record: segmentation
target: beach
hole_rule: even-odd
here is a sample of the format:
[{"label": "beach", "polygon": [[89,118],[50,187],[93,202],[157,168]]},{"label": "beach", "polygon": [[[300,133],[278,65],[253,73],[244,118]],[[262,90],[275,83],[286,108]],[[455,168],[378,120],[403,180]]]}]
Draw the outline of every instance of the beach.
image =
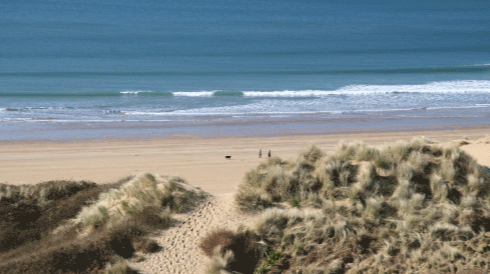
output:
[{"label": "beach", "polygon": [[[401,140],[408,141],[417,136],[424,136],[436,142],[444,143],[453,140],[467,138],[471,140],[477,140],[490,134],[490,129],[476,127],[447,130],[382,132],[318,135],[290,135],[266,137],[205,138],[197,136],[174,136],[167,138],[95,140],[73,141],[21,141],[0,143],[0,171],[2,182],[10,184],[34,184],[51,180],[87,180],[99,183],[109,183],[128,176],[147,172],[165,175],[176,175],[186,179],[189,184],[212,194],[220,194],[233,193],[247,171],[251,170],[267,159],[267,153],[270,149],[273,156],[277,156],[285,160],[296,157],[299,153],[307,148],[309,144],[313,144],[325,151],[333,151],[342,139],[347,142],[359,141],[376,146]],[[487,146],[479,143],[462,146],[483,165],[490,166],[490,152]],[[263,152],[262,158],[257,157],[260,148]],[[227,160],[225,156],[233,156]]]},{"label": "beach", "polygon": [[[397,273],[419,272],[423,263],[440,267],[450,261],[448,273],[460,273],[461,263],[490,269],[487,237],[480,232],[481,220],[490,232],[490,142],[490,52],[488,20],[490,1],[417,1],[410,3],[371,1],[140,1],[20,1],[0,1],[0,54],[0,184],[0,213],[0,274],[39,268],[46,273],[69,272],[56,264],[59,252],[80,262],[78,255],[97,254],[85,260],[95,265],[75,267],[73,272],[115,268],[117,262],[145,273],[203,273],[213,259],[198,244],[220,228],[239,233],[241,225],[256,231],[253,246],[270,241],[257,231],[257,216],[250,212],[272,207],[294,215],[298,206],[308,214],[320,208],[325,214],[315,217],[324,233],[329,223],[354,225],[338,234],[362,244],[355,248],[339,245],[338,254],[332,257],[332,250],[318,249],[318,261],[311,260],[311,268],[328,256],[330,273],[338,273],[355,259],[344,256],[354,250],[368,251],[366,239],[381,239],[374,250],[378,267],[394,265],[385,258],[401,261]],[[442,245],[434,249],[429,242],[415,254],[407,253],[414,245],[424,246],[422,238],[439,240],[439,231],[449,231],[456,246],[473,233],[476,252],[465,247],[454,250]],[[158,252],[137,250],[133,255],[114,263],[113,236],[121,232],[130,244],[121,248],[149,245],[158,246]],[[283,250],[279,243],[259,248],[263,254],[296,254],[300,249]],[[412,143],[376,150],[386,145],[423,136],[436,143],[458,147],[432,146],[421,138]],[[362,214],[361,222],[377,220],[376,230],[367,226],[359,233],[354,222]],[[81,211],[90,207],[95,215],[70,227]],[[348,213],[336,209],[326,212],[337,199],[346,206],[347,196],[351,202]],[[125,197],[118,206],[97,206],[97,202],[112,203],[117,192]],[[329,248],[335,245],[329,232],[317,246]],[[291,260],[282,259],[294,272],[309,273]],[[397,244],[411,240],[403,255],[395,255]],[[437,215],[418,212],[423,199]],[[485,198],[485,214],[477,206],[475,193]],[[309,239],[291,229],[286,239]],[[65,228],[74,233],[64,241],[57,233]],[[355,143],[336,152],[339,143],[363,142],[370,148]],[[384,234],[378,227],[393,222],[385,228],[398,236]],[[451,250],[452,261],[443,259],[445,250]],[[107,208],[115,209],[119,217],[109,217]],[[347,154],[356,154],[355,160],[340,154],[347,147]],[[122,195],[122,189],[131,189],[135,193]],[[456,203],[460,216],[451,213]],[[402,271],[411,261],[415,268]],[[377,273],[395,273],[391,271],[382,268]],[[421,238],[408,240],[407,234]]]},{"label": "beach", "polygon": [[[199,247],[200,241],[207,235],[217,229],[227,229],[234,231],[242,225],[248,226],[254,222],[256,215],[240,213],[236,210],[234,195],[245,174],[267,160],[269,149],[273,157],[277,156],[283,159],[294,159],[312,143],[328,153],[334,151],[340,141],[348,142],[361,141],[369,145],[378,146],[399,141],[409,141],[415,137],[424,136],[435,142],[442,143],[454,142],[477,160],[480,165],[490,166],[490,146],[488,137],[490,130],[486,128],[466,128],[449,130],[380,132],[321,135],[288,135],[268,137],[207,138],[196,136],[174,136],[170,138],[126,139],[71,141],[21,141],[0,143],[0,172],[3,181],[9,184],[34,184],[51,180],[88,180],[101,184],[114,182],[124,177],[148,172],[155,174],[181,176],[192,186],[200,188],[209,194],[208,198],[191,212],[175,215],[176,224],[170,228],[161,231],[151,238],[163,248],[159,252],[130,259],[130,266],[144,273],[202,273],[210,261]],[[258,151],[262,149],[262,158],[258,157]]]}]

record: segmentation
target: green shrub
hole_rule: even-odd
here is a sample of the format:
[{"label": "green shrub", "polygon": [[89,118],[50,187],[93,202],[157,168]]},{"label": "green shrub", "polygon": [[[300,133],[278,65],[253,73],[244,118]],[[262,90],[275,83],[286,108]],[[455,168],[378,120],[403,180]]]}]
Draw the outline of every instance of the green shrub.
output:
[{"label": "green shrub", "polygon": [[277,263],[284,259],[285,257],[282,251],[274,250],[273,250],[269,256],[267,258],[259,267],[255,269],[253,273],[256,274],[265,274],[270,273],[271,270],[275,265]]},{"label": "green shrub", "polygon": [[290,201],[289,199],[289,204],[293,207],[299,207],[300,205],[300,203],[298,199],[291,199]]}]

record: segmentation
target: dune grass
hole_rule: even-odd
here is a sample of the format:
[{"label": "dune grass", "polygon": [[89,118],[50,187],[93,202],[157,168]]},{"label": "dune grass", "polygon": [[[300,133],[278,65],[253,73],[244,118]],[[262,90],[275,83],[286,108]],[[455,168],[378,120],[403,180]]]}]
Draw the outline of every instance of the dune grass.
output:
[{"label": "dune grass", "polygon": [[187,185],[183,179],[170,176],[154,176],[150,174],[125,178],[113,184],[98,185],[94,183],[63,181],[45,183],[34,186],[24,186],[20,187],[1,185],[0,212],[5,214],[0,223],[0,273],[137,273],[128,267],[124,260],[131,257],[137,252],[145,253],[158,251],[160,247],[146,236],[158,229],[167,228],[171,223],[171,213],[182,212],[190,208],[204,197],[203,193]]},{"label": "dune grass", "polygon": [[83,208],[72,221],[76,225],[83,228],[88,228],[92,229],[107,225],[112,226],[129,217],[137,214],[147,208],[163,208],[167,210],[162,213],[162,219],[169,219],[171,212],[180,213],[193,207],[194,203],[200,198],[196,192],[185,186],[185,181],[178,177],[168,176],[154,176],[150,174],[144,174],[129,181],[117,189],[113,189],[101,194],[97,202]]},{"label": "dune grass", "polygon": [[[478,165],[476,161],[456,145],[442,146],[424,138],[415,138],[410,143],[400,142],[379,148],[369,147],[362,143],[341,143],[333,153],[327,155],[313,145],[295,160],[286,161],[276,158],[260,165],[246,175],[235,197],[238,207],[244,211],[264,211],[252,227],[240,232],[227,232],[248,235],[255,252],[255,267],[254,273],[456,273],[466,270],[488,272],[490,268],[490,205],[490,168]],[[234,255],[235,250],[223,244],[214,248],[212,265],[221,267],[210,268],[209,273],[251,273],[232,266],[240,264],[240,258]]]},{"label": "dune grass", "polygon": [[0,213],[3,218],[0,219],[0,231],[2,231],[0,238],[0,252],[5,252],[17,247],[25,242],[31,242],[34,240],[39,240],[52,230],[59,226],[63,221],[75,217],[80,208],[87,205],[92,200],[97,199],[99,194],[110,189],[119,187],[125,180],[122,180],[113,184],[98,185],[92,182],[56,181],[52,181],[35,185],[28,185],[20,186],[0,184]]},{"label": "dune grass", "polygon": [[34,201],[40,204],[44,204],[65,198],[73,195],[82,190],[93,188],[97,185],[93,182],[81,181],[67,181],[60,180],[56,181],[51,181],[45,182],[35,185],[22,185],[18,186],[14,185],[0,184],[0,200],[8,200],[11,202],[18,202],[23,200]]},{"label": "dune grass", "polygon": [[263,255],[263,251],[254,236],[250,231],[240,228],[236,233],[229,230],[219,229],[206,236],[201,242],[200,247],[207,256],[213,258],[213,260],[206,270],[206,273],[222,273],[222,271],[230,271],[239,270],[243,273],[253,273],[255,266]]}]

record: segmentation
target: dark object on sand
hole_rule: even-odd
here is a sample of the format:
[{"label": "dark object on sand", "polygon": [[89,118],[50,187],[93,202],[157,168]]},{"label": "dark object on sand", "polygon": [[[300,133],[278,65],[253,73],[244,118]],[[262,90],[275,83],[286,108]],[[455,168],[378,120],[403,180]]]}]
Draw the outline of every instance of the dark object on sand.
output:
[{"label": "dark object on sand", "polygon": [[231,159],[232,156],[225,156],[226,159]]}]

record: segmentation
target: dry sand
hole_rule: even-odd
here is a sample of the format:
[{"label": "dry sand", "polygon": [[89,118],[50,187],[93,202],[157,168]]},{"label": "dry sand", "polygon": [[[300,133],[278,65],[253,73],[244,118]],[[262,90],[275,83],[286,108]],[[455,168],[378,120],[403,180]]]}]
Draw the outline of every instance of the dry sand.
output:
[{"label": "dry sand", "polygon": [[214,230],[219,229],[228,229],[233,231],[237,229],[240,224],[249,224],[253,219],[253,215],[239,214],[233,210],[233,206],[234,200],[233,193],[210,196],[209,199],[192,212],[175,216],[178,222],[176,226],[161,232],[160,236],[152,237],[164,248],[159,252],[154,254],[146,255],[144,261],[137,263],[131,263],[132,267],[139,270],[143,273],[176,273],[180,274],[199,273],[203,273],[209,260],[199,249],[199,240]]},{"label": "dry sand", "polygon": [[[311,143],[328,152],[334,149],[340,140],[349,141],[362,141],[369,145],[380,145],[401,140],[407,141],[416,136],[424,136],[438,142],[448,142],[452,140],[468,138],[467,143],[462,148],[475,157],[480,164],[490,166],[490,137],[485,141],[478,141],[490,134],[490,130],[478,128],[443,131],[364,133],[356,134],[287,136],[273,137],[235,138],[217,138],[211,139],[189,136],[177,136],[165,139],[128,140],[57,142],[40,141],[32,142],[0,142],[0,181],[11,184],[31,184],[57,179],[90,180],[99,183],[111,182],[129,175],[147,172],[166,175],[177,175],[187,180],[190,185],[198,187],[211,194],[209,199],[191,212],[177,216],[178,224],[154,237],[163,248],[160,252],[146,256],[144,261],[131,264],[146,273],[203,273],[208,260],[198,248],[200,238],[216,228],[236,229],[240,224],[250,224],[254,217],[237,213],[233,206],[233,194],[245,173],[267,159],[267,151],[272,150],[272,155],[287,159],[295,157]],[[258,158],[259,149],[263,150],[263,158]],[[228,155],[233,157],[229,160],[224,157]]]},{"label": "dry sand", "polygon": [[[191,185],[199,187],[212,194],[220,194],[233,192],[245,173],[256,166],[266,158],[268,150],[272,150],[272,155],[287,159],[294,157],[312,143],[325,151],[334,150],[340,140],[351,141],[362,141],[369,145],[380,145],[401,140],[409,140],[416,136],[425,136],[437,142],[445,142],[466,137],[474,141],[490,134],[490,129],[462,129],[447,131],[400,132],[368,133],[332,135],[313,135],[243,138],[216,138],[212,139],[188,136],[178,136],[167,139],[128,140],[56,142],[45,141],[25,142],[0,142],[0,182],[12,184],[33,184],[49,180],[60,179],[89,180],[99,183],[112,182],[129,175],[147,172],[169,175],[177,175],[186,179]],[[463,147],[475,156],[481,164],[490,166],[490,160],[483,144],[474,144]],[[257,158],[259,149],[263,149],[263,159]],[[226,155],[232,156],[231,160],[224,159]]]}]

